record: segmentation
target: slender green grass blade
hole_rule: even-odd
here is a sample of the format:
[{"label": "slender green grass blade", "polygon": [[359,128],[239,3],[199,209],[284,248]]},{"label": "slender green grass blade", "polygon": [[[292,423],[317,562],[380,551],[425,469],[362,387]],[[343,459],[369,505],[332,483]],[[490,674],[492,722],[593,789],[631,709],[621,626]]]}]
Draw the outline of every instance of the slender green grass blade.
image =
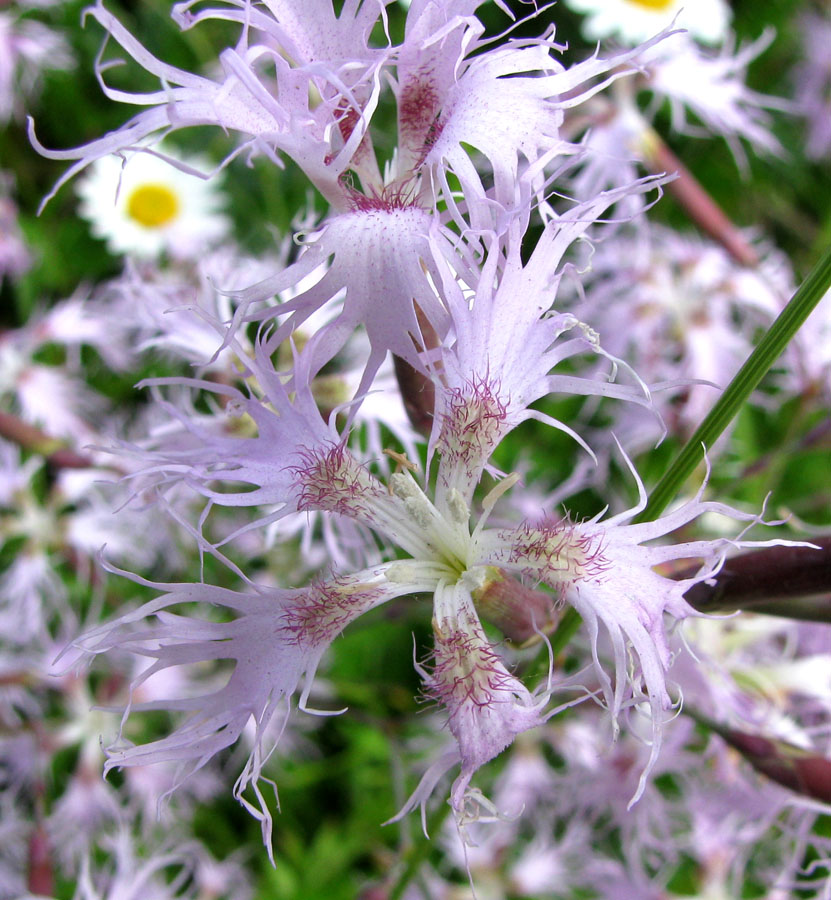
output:
[{"label": "slender green grass blade", "polygon": [[831,287],[831,247],[813,269],[754,350],[651,493],[647,506],[634,521],[639,522],[651,521],[658,517],[674,499],[686,480],[703,459],[704,449],[713,445],[730,423],[813,310]]},{"label": "slender green grass blade", "polygon": [[[697,429],[652,492],[646,507],[633,521],[642,522],[655,520],[674,499],[686,480],[703,458],[704,448],[712,446],[727,427],[804,322],[831,287],[831,249],[830,247],[799,288]],[[573,608],[568,608],[551,638],[552,647],[559,653],[566,646],[579,627],[581,618]]]}]

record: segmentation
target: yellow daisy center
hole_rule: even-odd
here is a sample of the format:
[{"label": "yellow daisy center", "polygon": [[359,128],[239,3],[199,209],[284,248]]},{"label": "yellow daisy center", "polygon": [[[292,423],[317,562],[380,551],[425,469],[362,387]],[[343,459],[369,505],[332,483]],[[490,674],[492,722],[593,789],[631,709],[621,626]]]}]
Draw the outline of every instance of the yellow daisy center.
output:
[{"label": "yellow daisy center", "polygon": [[629,2],[635,5],[649,9],[660,10],[665,10],[671,7],[676,0],[629,0]]},{"label": "yellow daisy center", "polygon": [[129,217],[141,225],[151,229],[166,225],[176,217],[179,211],[179,201],[177,196],[166,184],[142,184],[131,192],[127,201],[127,213]]}]

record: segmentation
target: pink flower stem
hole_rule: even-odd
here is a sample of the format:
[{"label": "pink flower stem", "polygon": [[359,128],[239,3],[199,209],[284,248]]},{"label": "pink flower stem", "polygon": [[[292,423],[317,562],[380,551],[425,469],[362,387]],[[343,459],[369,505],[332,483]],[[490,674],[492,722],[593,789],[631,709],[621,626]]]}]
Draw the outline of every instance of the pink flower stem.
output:
[{"label": "pink flower stem", "polygon": [[671,193],[699,227],[707,234],[722,245],[740,265],[755,267],[759,261],[757,254],[738,229],[730,220],[692,173],[667,145],[659,135],[651,129],[644,143],[647,152],[645,163],[653,173],[677,173],[678,177],[667,184],[666,189]]}]

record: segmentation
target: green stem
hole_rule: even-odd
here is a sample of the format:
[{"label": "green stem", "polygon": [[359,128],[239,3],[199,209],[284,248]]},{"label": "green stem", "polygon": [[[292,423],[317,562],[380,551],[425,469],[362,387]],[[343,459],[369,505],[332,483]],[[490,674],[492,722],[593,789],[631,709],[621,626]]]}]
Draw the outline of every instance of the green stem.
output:
[{"label": "green stem", "polygon": [[[711,447],[724,431],[801,326],[831,286],[831,248],[829,248],[799,288],[679,454],[653,491],[645,508],[632,522],[653,521],[664,511],[703,458],[705,447]],[[552,646],[557,653],[564,648],[579,628],[581,617],[573,608],[568,608],[551,638]]]},{"label": "green stem", "polygon": [[577,632],[582,621],[581,617],[573,607],[568,607],[560,620],[556,629],[550,639],[552,652],[555,657],[558,653],[562,652]]}]

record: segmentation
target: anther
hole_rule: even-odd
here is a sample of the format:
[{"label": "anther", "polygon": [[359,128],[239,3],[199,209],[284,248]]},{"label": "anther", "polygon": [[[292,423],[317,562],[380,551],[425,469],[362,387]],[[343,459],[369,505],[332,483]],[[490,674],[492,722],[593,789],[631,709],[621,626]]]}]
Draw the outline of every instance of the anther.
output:
[{"label": "anther", "polygon": [[458,524],[464,524],[468,523],[470,516],[470,511],[461,493],[454,487],[449,490],[446,497],[448,509],[453,520]]},{"label": "anther", "polygon": [[417,498],[423,496],[415,481],[408,474],[396,472],[390,478],[390,484],[392,492],[395,496],[402,500]]},{"label": "anther", "polygon": [[392,459],[396,464],[395,473],[398,474],[404,469],[412,472],[416,472],[420,469],[417,464],[410,461],[406,454],[390,449],[384,449],[382,453]]}]

